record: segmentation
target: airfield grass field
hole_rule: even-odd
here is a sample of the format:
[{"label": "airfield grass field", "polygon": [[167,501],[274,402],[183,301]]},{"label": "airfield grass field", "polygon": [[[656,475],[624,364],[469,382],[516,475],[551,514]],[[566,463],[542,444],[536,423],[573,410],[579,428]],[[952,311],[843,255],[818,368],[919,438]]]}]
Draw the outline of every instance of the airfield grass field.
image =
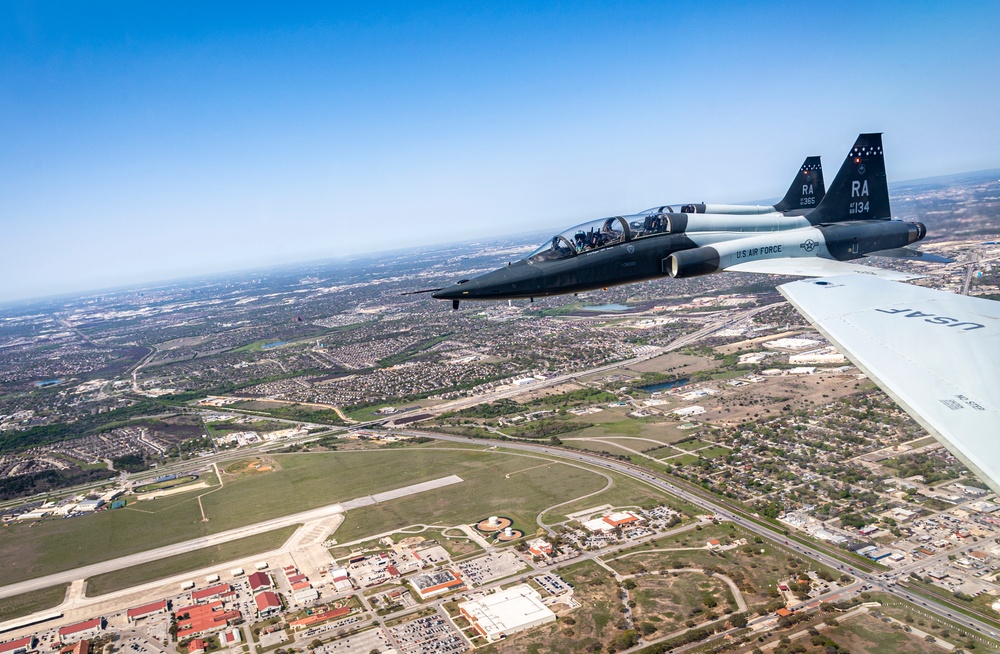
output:
[{"label": "airfield grass field", "polygon": [[148,582],[203,568],[216,564],[251,556],[279,548],[301,525],[295,525],[271,531],[207,548],[158,560],[150,563],[134,566],[95,576],[87,579],[87,594],[92,597],[109,593]]},{"label": "airfield grass field", "polygon": [[[456,530],[423,528],[394,533],[390,537],[395,544],[407,538],[420,537],[429,540],[434,540],[447,551],[454,561],[484,552],[482,548],[463,533]],[[358,552],[373,553],[385,551],[387,548],[376,539],[372,539],[352,546],[334,547],[329,550],[332,557],[339,560],[348,558]],[[373,592],[382,592],[377,590]]]},{"label": "airfield grass field", "polygon": [[[223,475],[225,486],[131,504],[123,509],[78,518],[9,525],[0,532],[0,564],[8,570],[5,581],[13,583],[235,528],[452,474],[463,477],[463,483],[349,512],[336,537],[341,543],[416,523],[453,525],[500,513],[514,518],[516,527],[534,533],[536,514],[547,507],[605,488],[606,478],[591,470],[541,458],[491,450],[411,446],[398,448],[362,451],[273,455],[269,472],[252,471],[247,465],[230,469],[245,471]],[[203,523],[197,497],[201,500],[208,521]]]},{"label": "airfield grass field", "polygon": [[590,497],[582,498],[556,508],[545,514],[544,521],[547,526],[567,521],[570,514],[605,505],[617,508],[651,507],[663,504],[688,516],[694,516],[702,511],[676,497],[629,477],[625,477],[612,473],[608,473],[614,480],[614,485],[606,491]]},{"label": "airfield grass field", "polygon": [[28,593],[0,599],[0,621],[5,621],[29,615],[33,613],[56,607],[64,601],[68,584],[62,584]]},{"label": "airfield grass field", "polygon": [[[591,469],[558,462],[539,456],[514,455],[498,451],[475,451],[463,450],[460,458],[453,452],[446,455],[452,459],[452,464],[438,468],[439,472],[457,474],[465,480],[461,486],[451,486],[388,502],[349,511],[334,537],[341,543],[364,538],[414,524],[449,525],[470,524],[492,515],[503,515],[514,520],[513,527],[531,535],[537,529],[536,516],[546,508],[602,489],[607,485],[604,476]],[[406,466],[410,467],[414,464],[407,459]],[[411,455],[419,450],[409,449]]]}]

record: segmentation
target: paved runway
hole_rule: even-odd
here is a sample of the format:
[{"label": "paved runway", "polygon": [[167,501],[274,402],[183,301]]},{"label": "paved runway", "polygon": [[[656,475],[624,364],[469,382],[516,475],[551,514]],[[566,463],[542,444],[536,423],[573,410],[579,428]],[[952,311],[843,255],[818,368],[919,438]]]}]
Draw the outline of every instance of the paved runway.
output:
[{"label": "paved runway", "polygon": [[297,524],[305,523],[339,514],[349,509],[362,507],[462,482],[461,478],[455,475],[445,477],[359,498],[269,520],[203,537],[134,554],[6,586],[0,588],[0,598],[13,596],[114,571],[164,558],[205,548]]}]

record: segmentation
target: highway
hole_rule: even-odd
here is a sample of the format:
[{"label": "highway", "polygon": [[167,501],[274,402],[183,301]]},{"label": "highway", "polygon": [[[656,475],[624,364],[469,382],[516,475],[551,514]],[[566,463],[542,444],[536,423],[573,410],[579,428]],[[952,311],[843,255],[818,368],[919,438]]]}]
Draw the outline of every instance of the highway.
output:
[{"label": "highway", "polygon": [[[994,625],[971,618],[933,600],[916,595],[888,580],[889,572],[881,575],[867,573],[814,548],[789,539],[779,531],[745,518],[712,501],[681,488],[650,471],[631,464],[586,453],[531,443],[470,438],[418,431],[402,431],[408,434],[459,443],[471,443],[488,447],[500,447],[546,455],[588,464],[636,479],[702,508],[707,512],[741,526],[752,532],[771,539],[788,550],[853,576],[877,590],[897,596],[921,607],[925,610],[974,632],[992,635],[996,629]],[[816,601],[812,600],[801,605],[789,607],[794,609]]]}]

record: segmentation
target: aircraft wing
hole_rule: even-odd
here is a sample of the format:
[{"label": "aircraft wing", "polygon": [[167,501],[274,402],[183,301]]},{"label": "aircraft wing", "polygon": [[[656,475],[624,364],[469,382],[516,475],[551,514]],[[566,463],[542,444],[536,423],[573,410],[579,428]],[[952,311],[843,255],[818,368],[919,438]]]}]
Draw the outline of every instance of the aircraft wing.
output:
[{"label": "aircraft wing", "polygon": [[854,273],[898,281],[904,281],[923,277],[917,275],[816,257],[784,258],[761,259],[743,262],[724,268],[725,271],[787,275],[813,277],[822,277]]},{"label": "aircraft wing", "polygon": [[818,329],[932,435],[994,490],[1000,494],[1000,302],[892,282],[869,276],[847,275],[815,280],[801,280],[778,286],[778,290]]}]

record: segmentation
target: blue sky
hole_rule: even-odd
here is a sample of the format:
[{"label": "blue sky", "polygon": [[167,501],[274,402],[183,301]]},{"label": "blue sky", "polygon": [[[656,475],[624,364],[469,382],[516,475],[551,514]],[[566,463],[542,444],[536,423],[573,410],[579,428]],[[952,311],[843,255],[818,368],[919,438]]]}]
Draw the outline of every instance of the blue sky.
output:
[{"label": "blue sky", "polygon": [[321,3],[284,8],[270,3],[0,2],[0,301],[363,252],[562,227],[670,201],[741,201],[780,196],[804,156],[820,153],[831,176],[860,131],[884,131],[890,181],[1000,167],[1000,39],[1000,3],[853,3],[644,2],[523,4]]}]

